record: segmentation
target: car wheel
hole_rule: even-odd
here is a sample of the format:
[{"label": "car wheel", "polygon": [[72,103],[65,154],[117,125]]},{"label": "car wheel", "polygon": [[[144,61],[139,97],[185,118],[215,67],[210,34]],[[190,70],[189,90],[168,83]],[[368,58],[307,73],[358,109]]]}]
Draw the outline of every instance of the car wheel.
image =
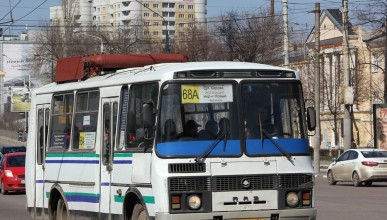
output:
[{"label": "car wheel", "polygon": [[327,176],[329,186],[330,185],[336,185],[337,181],[335,181],[333,174],[334,173],[330,170],[329,169]]},{"label": "car wheel", "polygon": [[365,186],[371,186],[373,182],[371,181],[366,181],[364,182]]},{"label": "car wheel", "polygon": [[3,195],[7,195],[8,193],[7,189],[6,191],[5,188],[3,181],[1,184],[1,194]]},{"label": "car wheel", "polygon": [[149,220],[149,217],[148,217],[146,212],[142,204],[138,203],[134,206],[133,210],[131,220]]},{"label": "car wheel", "polygon": [[352,176],[353,185],[356,187],[360,186],[361,185],[360,178],[357,172],[355,171]]}]

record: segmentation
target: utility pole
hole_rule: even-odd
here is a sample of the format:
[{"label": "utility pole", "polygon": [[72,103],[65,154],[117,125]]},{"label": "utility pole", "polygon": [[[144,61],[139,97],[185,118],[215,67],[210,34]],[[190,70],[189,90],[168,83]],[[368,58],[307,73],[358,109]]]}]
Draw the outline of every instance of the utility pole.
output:
[{"label": "utility pole", "polygon": [[350,149],[352,140],[353,140],[352,133],[352,123],[351,110],[353,102],[353,88],[351,87],[350,78],[349,54],[348,30],[348,0],[343,0],[343,10],[342,14],[343,28],[343,64],[344,86],[344,118],[343,122],[344,146],[344,150]]},{"label": "utility pole", "polygon": [[271,17],[275,17],[274,16],[275,7],[274,0],[269,0],[271,1],[270,14]]},{"label": "utility pole", "polygon": [[288,30],[288,4],[287,0],[283,0],[283,13],[284,31],[284,67],[289,67],[289,47]]},{"label": "utility pole", "polygon": [[314,97],[315,101],[316,119],[316,124],[314,144],[314,169],[315,173],[320,173],[320,155],[321,133],[320,110],[320,3],[315,3],[315,10],[313,11],[315,14],[315,20],[314,35],[315,43],[314,60],[315,82]]}]

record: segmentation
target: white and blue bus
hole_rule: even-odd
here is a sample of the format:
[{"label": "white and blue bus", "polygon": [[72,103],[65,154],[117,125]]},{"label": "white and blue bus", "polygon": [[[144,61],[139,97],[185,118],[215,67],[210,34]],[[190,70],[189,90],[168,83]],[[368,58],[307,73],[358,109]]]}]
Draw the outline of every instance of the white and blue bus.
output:
[{"label": "white and blue bus", "polygon": [[[315,125],[314,108],[305,106],[300,78],[293,70],[253,63],[231,62],[220,62],[144,63],[140,67],[114,68],[106,62],[97,67],[83,58],[81,67],[71,58],[66,58],[63,66],[60,59],[57,68],[57,82],[42,87],[33,91],[30,115],[26,164],[26,185],[27,207],[33,219],[142,219],[178,220],[203,219],[215,220],[232,219],[317,219],[314,197],[314,172],[309,151],[308,130],[313,130]],[[111,62],[118,62],[114,57]]]}]

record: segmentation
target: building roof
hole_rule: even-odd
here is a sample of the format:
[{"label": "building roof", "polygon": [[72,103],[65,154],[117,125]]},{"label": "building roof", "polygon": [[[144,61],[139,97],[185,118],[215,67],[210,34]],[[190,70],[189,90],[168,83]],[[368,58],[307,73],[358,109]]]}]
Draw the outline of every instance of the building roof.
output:
[{"label": "building roof", "polygon": [[[334,25],[336,29],[342,33],[343,33],[343,29],[342,12],[338,9],[325,9],[323,10],[322,10],[320,18],[320,25],[325,19],[329,19]],[[307,38],[306,42],[307,44],[313,42],[314,42],[314,31],[315,27],[313,27]],[[353,26],[351,22],[348,22],[348,34],[351,35],[356,35],[356,34],[353,29]]]}]

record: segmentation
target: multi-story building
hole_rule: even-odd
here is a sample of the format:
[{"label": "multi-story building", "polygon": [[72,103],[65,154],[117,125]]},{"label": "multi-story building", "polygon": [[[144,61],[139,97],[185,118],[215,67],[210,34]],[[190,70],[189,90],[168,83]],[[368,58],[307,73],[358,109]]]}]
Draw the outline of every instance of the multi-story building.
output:
[{"label": "multi-story building", "polygon": [[184,28],[191,27],[195,25],[204,25],[206,22],[206,0],[73,0],[71,6],[56,6],[50,8],[50,20],[64,25],[65,21],[64,18],[71,19],[75,25],[80,27],[95,26],[102,27],[112,31],[123,26],[130,27],[135,25],[141,27],[142,35],[156,39],[164,39],[164,43],[168,36],[172,38],[177,34],[180,36],[184,34]]},{"label": "multi-story building", "polygon": [[[352,120],[352,128],[353,140],[359,147],[372,146],[374,141],[373,118],[373,104],[383,103],[383,80],[384,56],[383,52],[385,39],[376,33],[371,31],[364,31],[361,26],[355,26],[349,25],[349,52],[350,82],[353,89],[353,102],[351,110]],[[344,96],[343,89],[344,85],[343,64],[343,32],[342,15],[339,9],[328,9],[322,11],[320,21],[320,55],[319,59],[320,67],[320,92],[321,106],[320,110],[321,126],[321,149],[327,149],[338,147],[343,147],[343,140]],[[290,67],[300,72],[304,82],[304,91],[306,97],[313,98],[314,88],[314,65],[313,67],[315,41],[312,30],[306,42],[306,49],[291,59]],[[315,141],[311,141],[312,145]]]}]

